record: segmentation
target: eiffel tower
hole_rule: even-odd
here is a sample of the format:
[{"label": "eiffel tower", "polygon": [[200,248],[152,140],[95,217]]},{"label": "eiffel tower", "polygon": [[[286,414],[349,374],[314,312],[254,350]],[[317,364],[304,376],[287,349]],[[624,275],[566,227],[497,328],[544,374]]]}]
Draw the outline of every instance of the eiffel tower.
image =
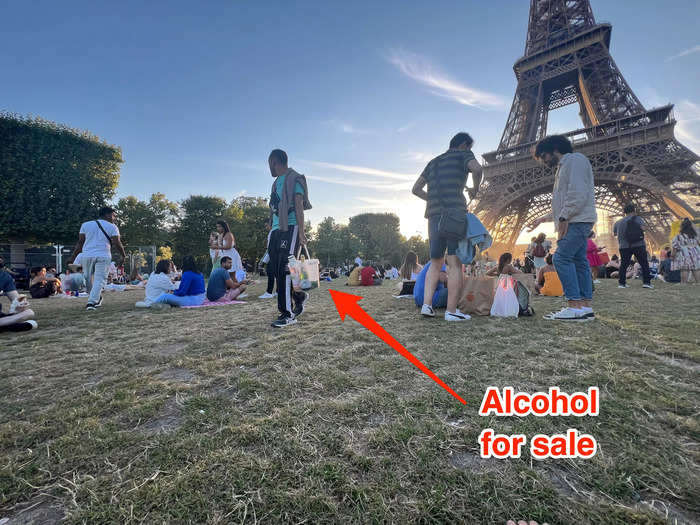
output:
[{"label": "eiffel tower", "polygon": [[677,218],[694,216],[698,213],[687,201],[697,202],[700,192],[699,157],[675,139],[673,105],[646,110],[629,86],[614,62],[609,50],[612,26],[608,23],[596,23],[588,0],[531,0],[525,54],[513,66],[518,83],[509,116],[498,149],[484,155],[484,185],[473,208],[494,237],[494,251],[512,249],[520,233],[537,219],[550,213],[554,173],[552,169],[542,166],[532,158],[532,150],[537,141],[546,136],[548,111],[578,102],[584,127],[564,134],[572,141],[575,150],[587,156],[593,165],[597,207],[619,216],[625,203],[634,201],[648,225],[647,238],[655,247],[667,242],[671,222]]}]

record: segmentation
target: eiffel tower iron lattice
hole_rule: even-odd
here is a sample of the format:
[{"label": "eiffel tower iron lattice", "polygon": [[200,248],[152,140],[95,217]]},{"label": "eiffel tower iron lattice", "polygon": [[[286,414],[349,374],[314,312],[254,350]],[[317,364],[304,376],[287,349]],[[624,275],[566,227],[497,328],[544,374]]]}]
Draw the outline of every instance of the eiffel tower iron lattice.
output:
[{"label": "eiffel tower iron lattice", "polygon": [[595,179],[597,208],[621,215],[625,203],[634,201],[648,225],[648,238],[655,246],[666,242],[671,223],[675,218],[696,216],[695,206],[700,200],[700,172],[696,163],[700,158],[674,138],[673,105],[646,110],[629,86],[614,62],[609,50],[612,26],[607,23],[596,23],[588,0],[531,0],[525,55],[513,65],[518,84],[502,138],[496,151],[484,154],[484,183],[473,209],[493,234],[495,251],[512,249],[521,231],[550,212],[554,173],[552,169],[541,165],[532,158],[532,147],[546,135],[548,111],[578,102],[584,127],[564,134],[573,142],[575,150],[587,156],[592,163]]}]

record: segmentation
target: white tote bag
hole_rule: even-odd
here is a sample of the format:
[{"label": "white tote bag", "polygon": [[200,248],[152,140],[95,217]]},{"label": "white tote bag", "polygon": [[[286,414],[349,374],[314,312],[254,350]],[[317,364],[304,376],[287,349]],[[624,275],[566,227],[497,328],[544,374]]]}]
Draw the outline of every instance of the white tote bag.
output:
[{"label": "white tote bag", "polygon": [[300,255],[300,264],[301,268],[300,283],[301,290],[308,290],[314,288],[318,288],[320,283],[320,260],[310,258],[306,245],[302,245],[307,257]]},{"label": "white tote bag", "polygon": [[519,303],[515,291],[515,280],[510,275],[500,275],[496,288],[493,302],[490,313],[491,316],[500,317],[518,317],[519,309]]}]

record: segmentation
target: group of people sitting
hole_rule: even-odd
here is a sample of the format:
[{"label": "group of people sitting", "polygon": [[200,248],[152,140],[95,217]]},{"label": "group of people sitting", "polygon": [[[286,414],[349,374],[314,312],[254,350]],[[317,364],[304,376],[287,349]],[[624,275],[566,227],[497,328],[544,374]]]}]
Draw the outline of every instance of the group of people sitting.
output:
[{"label": "group of people sitting", "polygon": [[383,266],[370,263],[363,266],[361,262],[355,262],[347,273],[348,277],[347,286],[375,286],[382,285],[385,279],[395,280],[399,278],[400,271],[391,265],[387,264]]},{"label": "group of people sitting", "polygon": [[207,284],[193,256],[185,256],[181,268],[182,272],[178,283],[171,276],[174,265],[172,261],[164,259],[158,262],[155,270],[147,280],[145,286],[145,298],[134,305],[139,308],[163,308],[189,306],[200,306],[206,299],[210,302],[227,302],[245,297],[244,293],[249,282],[244,277],[246,273],[232,269],[233,261],[231,257],[225,255],[219,259],[219,267],[213,270]]}]

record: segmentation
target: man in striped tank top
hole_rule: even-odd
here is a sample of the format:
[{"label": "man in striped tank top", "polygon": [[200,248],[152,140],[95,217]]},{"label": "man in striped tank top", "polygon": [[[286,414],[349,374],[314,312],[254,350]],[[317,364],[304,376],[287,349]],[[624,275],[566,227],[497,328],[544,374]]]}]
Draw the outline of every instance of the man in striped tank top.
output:
[{"label": "man in striped tank top", "polygon": [[[448,150],[430,161],[413,187],[413,194],[427,202],[425,216],[428,220],[431,265],[426,276],[424,297],[421,315],[434,318],[435,314],[432,298],[438,283],[440,270],[445,262],[445,251],[447,251],[448,281],[448,295],[445,319],[449,321],[463,321],[471,318],[467,315],[456,309],[463,281],[460,262],[456,255],[458,241],[448,239],[440,234],[438,228],[441,214],[447,210],[458,210],[467,213],[467,203],[464,193],[466,188],[471,200],[476,196],[482,177],[482,168],[472,152],[473,139],[468,133],[460,132],[452,138]],[[471,171],[473,182],[472,188],[467,188],[467,179]],[[427,184],[427,192],[423,189]]]}]

